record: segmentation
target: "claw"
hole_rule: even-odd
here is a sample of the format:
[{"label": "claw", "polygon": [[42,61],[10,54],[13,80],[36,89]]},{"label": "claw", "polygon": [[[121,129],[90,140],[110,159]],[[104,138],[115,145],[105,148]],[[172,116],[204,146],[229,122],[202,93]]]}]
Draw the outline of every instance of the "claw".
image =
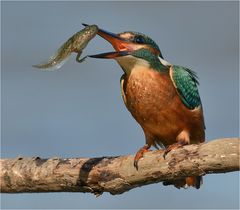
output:
[{"label": "claw", "polygon": [[188,144],[188,143],[184,141],[180,141],[178,142],[168,146],[167,147],[164,152],[163,154],[163,158],[165,159],[167,154],[171,151],[178,148],[183,147],[183,146]]},{"label": "claw", "polygon": [[167,153],[168,153],[166,149],[165,150],[163,154],[164,161],[166,158]]},{"label": "claw", "polygon": [[134,158],[134,166],[136,169],[137,171],[138,169],[138,161],[143,157],[144,153],[149,151],[150,146],[147,144],[145,145],[141,148],[139,149]]},{"label": "claw", "polygon": [[134,166],[136,169],[137,171],[138,169],[138,160],[134,160]]}]

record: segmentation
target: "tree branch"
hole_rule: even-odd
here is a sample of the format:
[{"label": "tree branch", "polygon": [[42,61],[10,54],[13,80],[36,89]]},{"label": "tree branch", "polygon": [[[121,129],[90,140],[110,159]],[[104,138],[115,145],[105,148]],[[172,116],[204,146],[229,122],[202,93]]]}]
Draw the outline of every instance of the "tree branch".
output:
[{"label": "tree branch", "polygon": [[239,158],[240,138],[225,138],[198,145],[189,145],[170,152],[164,161],[162,149],[145,153],[144,158],[139,161],[139,170],[137,171],[133,165],[134,155],[114,157],[86,158],[76,158],[62,159],[58,158],[42,159],[38,157],[32,158],[0,159],[0,178],[1,192],[6,193],[37,192],[90,192],[99,195],[104,192],[109,192],[112,194],[120,194],[136,187],[158,182],[175,180],[189,176],[203,175],[213,173],[222,173],[240,170]]}]

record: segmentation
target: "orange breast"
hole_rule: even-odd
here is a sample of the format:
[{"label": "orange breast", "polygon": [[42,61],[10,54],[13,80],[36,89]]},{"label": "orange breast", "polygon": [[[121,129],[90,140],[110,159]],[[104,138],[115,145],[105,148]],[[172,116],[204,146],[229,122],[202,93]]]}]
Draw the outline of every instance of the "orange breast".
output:
[{"label": "orange breast", "polygon": [[166,146],[176,142],[176,138],[181,131],[186,131],[190,134],[191,143],[204,141],[203,117],[201,108],[193,110],[188,110],[181,101],[174,86],[173,85],[168,73],[162,73],[142,67],[137,69],[133,69],[130,75],[125,77],[124,81],[123,90],[125,99],[125,103],[128,109],[136,120],[142,126],[143,130],[148,132],[155,136],[156,141],[161,142]]}]

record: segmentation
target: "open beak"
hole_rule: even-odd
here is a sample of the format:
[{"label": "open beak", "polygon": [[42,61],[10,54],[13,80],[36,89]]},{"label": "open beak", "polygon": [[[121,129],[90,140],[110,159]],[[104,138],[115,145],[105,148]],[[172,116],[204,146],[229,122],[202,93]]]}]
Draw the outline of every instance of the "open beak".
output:
[{"label": "open beak", "polygon": [[[126,39],[125,39],[121,37],[117,34],[112,33],[104,30],[103,29],[99,29],[97,34],[109,42],[113,47],[116,51],[112,52],[105,53],[93,55],[89,55],[89,57],[96,58],[103,58],[112,59],[118,57],[129,55],[134,49],[134,46],[135,44]],[[87,24],[82,24],[85,26],[87,26]]]}]

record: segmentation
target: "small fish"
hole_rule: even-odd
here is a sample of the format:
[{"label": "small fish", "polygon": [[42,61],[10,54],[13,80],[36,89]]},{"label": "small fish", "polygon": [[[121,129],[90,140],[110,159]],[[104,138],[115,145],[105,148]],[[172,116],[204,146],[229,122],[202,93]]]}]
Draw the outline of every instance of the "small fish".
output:
[{"label": "small fish", "polygon": [[76,33],[65,42],[57,51],[54,55],[50,57],[48,61],[40,64],[34,65],[32,66],[34,67],[43,69],[54,70],[59,69],[66,61],[73,52],[77,53],[76,60],[78,62],[83,62],[87,56],[81,59],[80,58],[81,55],[83,50],[87,45],[89,41],[95,37],[98,31],[98,27],[95,25],[90,25],[88,26],[87,26],[82,30]]}]

